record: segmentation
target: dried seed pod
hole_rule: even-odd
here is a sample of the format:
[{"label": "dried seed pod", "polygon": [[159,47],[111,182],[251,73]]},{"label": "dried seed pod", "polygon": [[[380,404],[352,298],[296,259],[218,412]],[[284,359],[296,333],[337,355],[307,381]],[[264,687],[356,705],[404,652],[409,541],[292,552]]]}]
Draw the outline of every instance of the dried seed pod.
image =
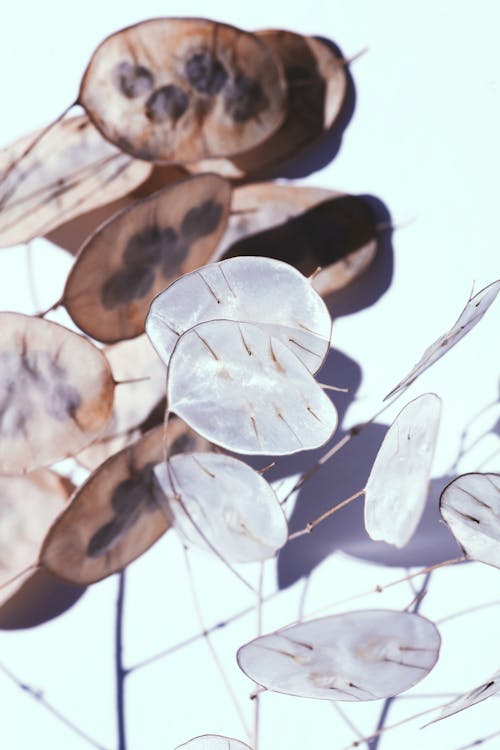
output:
[{"label": "dried seed pod", "polygon": [[222,241],[219,253],[226,258],[250,255],[269,257],[288,262],[308,277],[320,268],[312,281],[313,288],[323,296],[342,288],[362,274],[374,259],[377,249],[377,229],[374,216],[368,203],[362,197],[339,194],[325,189],[261,183],[237,188],[234,192],[231,220]]},{"label": "dried seed pod", "polygon": [[331,319],[326,306],[307,280],[288,264],[266,258],[248,258],[242,257],[211,264],[186,275],[173,284],[153,301],[146,323],[147,334],[161,357],[167,364],[179,336],[190,328],[206,321],[220,319],[244,321],[258,325],[270,336],[275,337],[286,344],[311,372],[316,372],[321,366],[330,348]]},{"label": "dried seed pod", "polygon": [[92,471],[106,459],[132,442],[140,436],[140,431],[136,429],[145,421],[165,396],[166,384],[166,368],[146,336],[142,335],[136,338],[118,343],[105,348],[104,353],[110,365],[115,382],[120,385],[116,389],[112,416],[104,433],[98,440],[76,456],[79,463]]},{"label": "dried seed pod", "polygon": [[500,691],[500,670],[492,675],[487,681],[468,692],[459,696],[451,702],[443,707],[440,714],[437,718],[425,725],[427,726],[462,711],[495,695]]},{"label": "dried seed pod", "polygon": [[1,312],[0,317],[0,474],[20,474],[77,453],[102,433],[111,415],[115,385],[105,355],[85,338],[56,323],[15,313]]},{"label": "dried seed pod", "polygon": [[147,179],[152,170],[151,164],[133,159],[105,140],[91,123],[87,115],[57,121],[26,155],[21,156],[32,141],[37,137],[37,133],[25,137],[0,153],[0,179],[2,169],[10,169],[9,173],[0,183],[0,248],[27,241],[37,236],[41,236],[73,218],[100,206],[110,203],[125,195]]},{"label": "dried seed pod", "polygon": [[178,276],[202,265],[208,260],[224,230],[229,212],[230,186],[225,180],[215,175],[201,175],[176,184],[121,212],[106,223],[86,242],[79,254],[67,280],[62,300],[74,322],[89,335],[101,341],[112,342],[137,336],[144,331],[146,315],[152,299]]},{"label": "dried seed pod", "polygon": [[281,64],[265,43],[254,35],[224,24],[200,19],[165,18],[146,21],[113,34],[103,41],[94,54],[84,75],[78,100],[105,137],[136,157],[161,162],[184,162],[215,156],[226,156],[246,150],[260,143],[279,127],[285,115],[285,84]]},{"label": "dried seed pod", "polygon": [[163,459],[163,430],[161,426],[109,459],[91,475],[75,494],[67,510],[57,519],[45,538],[40,555],[40,564],[54,574],[71,583],[84,584],[92,583],[120,570],[150,547],[169,527],[169,523],[159,504],[160,488],[154,477],[153,467]]},{"label": "dried seed pod", "polygon": [[271,337],[270,332],[255,325],[226,320],[215,320],[197,326],[179,337],[168,367],[167,395],[168,407],[208,440],[232,451],[251,454],[289,454],[321,446],[330,438],[337,426],[337,413],[332,403],[300,360],[280,340]]},{"label": "dried seed pod", "polygon": [[365,523],[366,531],[372,539],[385,541],[400,548],[406,545],[415,532],[425,507],[441,412],[441,400],[436,394],[426,393],[408,403],[398,415],[387,432],[377,454],[365,488]]},{"label": "dried seed pod", "polygon": [[[1,519],[0,530],[0,583],[29,568],[37,556],[43,539],[52,522],[64,507],[73,489],[71,484],[61,476],[47,469],[39,469],[21,477],[10,477],[0,476],[0,515]],[[33,576],[33,572],[29,569],[25,575],[0,590],[0,620],[3,604],[17,592],[25,581]]]},{"label": "dried seed pod", "polygon": [[491,473],[470,473],[459,476],[448,485],[441,494],[440,503],[440,513],[456,539],[469,559],[476,560],[500,568],[500,475]]},{"label": "dried seed pod", "polygon": [[500,288],[500,280],[497,280],[470,297],[461,314],[450,330],[434,342],[431,346],[427,348],[419,361],[405,378],[384,398],[386,400],[409,387],[422,373],[438,360],[459,341],[478,323],[495,300]]},{"label": "dried seed pod", "polygon": [[237,654],[238,664],[248,677],[269,690],[302,697],[344,701],[365,701],[391,697],[408,689],[422,680],[433,669],[439,654],[440,636],[435,624],[417,614],[386,610],[362,610],[318,619],[281,629],[272,634],[260,637],[241,647]]},{"label": "dried seed pod", "polygon": [[256,32],[257,36],[265,41],[282,63],[284,69],[287,88],[286,117],[280,128],[261,144],[250,150],[229,159],[206,160],[188,165],[188,169],[193,172],[212,170],[229,178],[237,179],[254,178],[294,157],[303,149],[318,140],[333,124],[340,111],[345,97],[347,84],[346,62],[341,58],[323,41],[284,30],[266,30]]},{"label": "dried seed pod", "polygon": [[[171,457],[168,468],[165,463],[154,470],[168,501],[175,527],[187,541],[205,549],[215,548],[225,560],[231,563],[261,561],[271,558],[286,543],[288,536],[288,525],[279,501],[269,483],[256,471],[243,462],[228,455],[190,453]],[[208,548],[206,540],[211,544]]]},{"label": "dried seed pod", "polygon": [[216,735],[204,735],[193,738],[179,746],[174,750],[252,750],[249,746],[241,741],[224,736]]}]

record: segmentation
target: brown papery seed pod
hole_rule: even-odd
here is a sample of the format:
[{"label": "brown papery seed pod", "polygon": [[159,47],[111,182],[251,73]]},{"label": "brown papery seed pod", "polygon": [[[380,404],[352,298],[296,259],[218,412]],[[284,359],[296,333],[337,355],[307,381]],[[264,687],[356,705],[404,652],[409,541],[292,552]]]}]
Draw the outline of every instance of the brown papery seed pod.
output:
[{"label": "brown papery seed pod", "polygon": [[31,143],[37,139],[41,132],[26,136],[0,152],[0,177],[3,170],[8,170],[6,177],[0,181],[0,248],[28,241],[37,236],[41,236],[73,218],[100,206],[110,203],[127,194],[150,176],[152,166],[146,162],[133,159],[105,140],[85,115],[57,121],[37,143],[22,156]]},{"label": "brown papery seed pod", "polygon": [[257,36],[265,41],[280,60],[284,68],[287,87],[286,117],[281,127],[262,143],[250,150],[227,159],[205,160],[186,166],[192,172],[215,171],[230,179],[243,179],[263,175],[266,171],[295,157],[302,149],[318,140],[333,124],[340,111],[345,98],[347,82],[346,61],[341,58],[321,40],[282,30],[266,30],[256,32]]},{"label": "brown papery seed pod", "polygon": [[231,221],[220,245],[223,258],[253,255],[273,258],[289,263],[307,276],[315,274],[311,284],[322,297],[344,287],[364,272],[373,260],[377,250],[377,229],[374,216],[368,203],[361,197],[342,194],[320,188],[299,187],[269,183],[262,183],[234,189]]},{"label": "brown papery seed pod", "polygon": [[256,36],[231,26],[203,19],[161,18],[146,21],[122,30],[106,38],[94,53],[82,80],[79,101],[104,136],[124,150],[139,158],[161,162],[187,162],[215,156],[229,156],[249,149],[266,139],[279,127],[285,115],[286,88],[281,63],[267,45]]},{"label": "brown papery seed pod", "polygon": [[62,300],[74,322],[92,337],[104,342],[113,342],[135,337],[144,331],[144,322],[152,299],[177,277],[202,265],[210,258],[226,226],[230,204],[230,187],[228,182],[216,175],[200,175],[176,184],[123,211],[101,227],[83,246],[67,280]]},{"label": "brown papery seed pod", "polygon": [[56,323],[15,313],[1,312],[0,320],[0,474],[21,474],[75,454],[93,441],[104,429],[111,415],[115,385],[109,365],[103,353],[85,338]]}]

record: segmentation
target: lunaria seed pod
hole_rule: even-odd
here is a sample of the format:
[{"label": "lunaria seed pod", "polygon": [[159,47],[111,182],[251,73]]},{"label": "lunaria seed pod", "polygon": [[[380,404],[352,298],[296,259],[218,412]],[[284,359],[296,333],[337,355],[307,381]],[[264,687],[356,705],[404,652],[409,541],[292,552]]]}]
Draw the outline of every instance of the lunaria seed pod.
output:
[{"label": "lunaria seed pod", "polygon": [[161,18],[143,22],[115,33],[104,40],[94,53],[82,80],[79,101],[103,135],[124,150],[139,158],[161,162],[182,162],[217,156],[226,156],[246,150],[260,143],[279,127],[285,115],[285,84],[281,63],[266,44],[254,35],[228,25],[201,19]]}]

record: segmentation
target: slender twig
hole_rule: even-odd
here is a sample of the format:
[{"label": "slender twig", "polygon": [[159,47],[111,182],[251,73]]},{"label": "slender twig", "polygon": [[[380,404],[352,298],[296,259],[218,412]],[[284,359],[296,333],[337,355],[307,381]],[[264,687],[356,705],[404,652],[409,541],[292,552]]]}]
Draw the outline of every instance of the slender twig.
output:
[{"label": "slender twig", "polygon": [[35,689],[22,681],[9,669],[0,663],[0,671],[28,695],[35,700],[44,708],[70,730],[98,750],[108,750],[102,745],[69,719],[50,703],[45,699],[42,692]]},{"label": "slender twig", "polygon": [[342,750],[351,750],[351,748],[357,748],[363,743],[367,743],[384,733],[390,730],[400,726],[422,716],[437,710],[441,706],[435,706],[411,715],[390,725],[387,725],[377,730],[371,734],[356,740],[343,748]]},{"label": "slender twig", "polygon": [[224,668],[217,652],[213,645],[206,628],[191,566],[186,546],[181,543],[192,597],[193,603],[202,633],[217,668],[242,725],[249,741],[251,741],[251,734],[240,706],[237,698],[225,672]]},{"label": "slender twig", "polygon": [[[260,562],[259,576],[257,590],[257,604],[256,609],[257,631],[256,635],[258,637],[262,635],[262,599],[264,575],[264,563]],[[258,750],[259,742],[260,703],[260,694],[256,693],[254,696],[254,717],[253,746],[254,750]],[[256,684],[256,689],[260,686]]]},{"label": "slender twig", "polygon": [[484,737],[474,740],[467,744],[455,749],[458,750],[469,750],[479,746],[500,735],[500,730],[499,730]]},{"label": "slender twig", "polygon": [[115,668],[116,690],[117,725],[118,743],[118,750],[126,750],[127,745],[126,734],[125,707],[125,679],[127,675],[127,671],[123,665],[123,622],[124,606],[125,584],[125,571],[121,571],[118,576],[118,592],[116,604],[115,629]]},{"label": "slender twig", "polygon": [[363,495],[366,489],[362,489],[338,504],[334,506],[306,525],[306,527],[289,535],[288,540],[289,541],[310,533],[314,530],[315,527],[335,513],[349,504],[354,500]]},{"label": "slender twig", "polygon": [[438,625],[462,616],[468,614],[473,613],[480,610],[500,605],[500,600],[493,600],[495,601],[488,602],[475,606],[464,609],[446,616],[440,619],[435,621],[435,624]]},{"label": "slender twig", "polygon": [[346,711],[341,707],[337,701],[331,701],[330,704],[332,707],[338,714],[344,722],[359,739],[363,739],[363,734],[348,715]]}]

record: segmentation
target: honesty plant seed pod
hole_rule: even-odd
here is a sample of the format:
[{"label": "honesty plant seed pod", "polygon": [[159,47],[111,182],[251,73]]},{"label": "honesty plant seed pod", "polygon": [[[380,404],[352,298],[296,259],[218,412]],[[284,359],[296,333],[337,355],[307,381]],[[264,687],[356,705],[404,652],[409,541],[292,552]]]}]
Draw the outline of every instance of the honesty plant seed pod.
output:
[{"label": "honesty plant seed pod", "polygon": [[226,181],[215,175],[201,175],[176,184],[121,212],[97,230],[83,246],[67,280],[62,299],[71,317],[79,327],[94,338],[108,343],[137,336],[144,331],[145,320],[152,298],[179,276],[204,264],[212,254],[225,227],[230,206],[230,187]]},{"label": "honesty plant seed pod", "polygon": [[386,610],[363,610],[338,615],[334,615],[290,626],[260,637],[241,647],[237,654],[238,664],[248,677],[269,690],[309,698],[344,701],[367,701],[395,696],[420,682],[433,668],[438,658],[440,645],[440,635],[434,624],[417,614]]},{"label": "honesty plant seed pod", "polygon": [[179,746],[174,750],[251,750],[251,748],[246,744],[238,740],[223,736],[217,735],[203,735],[194,738]]},{"label": "honesty plant seed pod", "polygon": [[500,691],[500,670],[492,675],[487,681],[468,692],[459,696],[451,702],[442,708],[440,715],[435,719],[424,726],[427,726],[462,711],[495,695]]},{"label": "honesty plant seed pod", "polygon": [[316,372],[321,366],[329,350],[332,323],[328,310],[319,296],[303,276],[287,264],[267,258],[235,258],[206,266],[182,277],[156,298],[152,304],[146,323],[147,334],[161,357],[167,365],[179,336],[190,328],[204,322],[217,319],[244,321],[260,326],[268,335],[275,337],[286,344],[311,372]]},{"label": "honesty plant seed pod", "polygon": [[259,185],[244,186],[235,190],[232,210],[233,216],[222,242],[220,254],[227,258],[242,256],[265,256],[289,263],[306,276],[314,275],[312,286],[320,295],[325,296],[344,287],[363,273],[373,260],[377,251],[377,229],[374,216],[368,203],[360,196],[343,195],[322,189],[263,183]]},{"label": "honesty plant seed pod", "polygon": [[246,150],[263,141],[278,128],[285,116],[285,84],[281,64],[265,43],[254,35],[224,24],[201,19],[162,18],[145,21],[107,37],[96,50],[87,68],[80,87],[79,101],[105,137],[136,157],[161,162],[184,162],[215,156],[226,156]]},{"label": "honesty plant seed pod", "polygon": [[346,64],[324,41],[283,30],[266,30],[256,32],[281,61],[285,73],[287,93],[286,108],[286,117],[280,128],[261,144],[250,150],[228,159],[207,160],[187,165],[189,170],[199,172],[213,170],[229,178],[237,179],[254,178],[294,157],[306,147],[318,140],[333,125],[345,98],[347,79]]},{"label": "honesty plant seed pod", "polygon": [[419,361],[410,372],[384,399],[384,401],[409,387],[422,373],[438,360],[470,331],[478,323],[495,300],[500,288],[500,280],[497,280],[470,297],[461,314],[450,330],[434,342],[424,353]]},{"label": "honesty plant seed pod", "polygon": [[332,403],[304,365],[281,341],[272,337],[269,332],[258,326],[226,320],[217,320],[201,324],[190,330],[179,338],[169,363],[167,381],[167,398],[170,409],[208,440],[232,451],[251,454],[289,454],[321,446],[330,438],[337,426],[337,413]]},{"label": "honesty plant seed pod", "polygon": [[500,568],[500,475],[491,473],[469,473],[457,477],[443,490],[440,500],[440,513],[456,539],[469,558]]},{"label": "honesty plant seed pod", "polygon": [[171,457],[168,468],[165,464],[156,467],[155,473],[167,498],[175,527],[187,541],[207,549],[207,539],[211,548],[215,548],[226,561],[232,563],[260,561],[271,558],[287,542],[288,528],[285,516],[277,498],[269,483],[257,472],[243,462],[230,456],[215,454],[186,453]]},{"label": "honesty plant seed pod", "polygon": [[15,313],[1,312],[0,320],[0,473],[21,474],[77,453],[102,433],[111,415],[115,384],[105,355],[85,338],[56,323]]},{"label": "honesty plant seed pod", "polygon": [[441,399],[433,393],[426,393],[408,403],[398,415],[387,432],[377,454],[365,488],[365,527],[370,537],[375,540],[382,540],[401,548],[405,546],[414,534],[424,510],[428,492],[428,487],[439,426],[441,409]]},{"label": "honesty plant seed pod", "polygon": [[[125,195],[147,179],[152,170],[151,164],[133,159],[105,140],[91,123],[87,115],[57,121],[24,157],[24,152],[40,133],[35,133],[25,137],[0,153],[0,248],[28,241],[34,237],[43,235],[71,219],[95,208],[112,202]],[[5,179],[1,178],[2,170],[10,169]]]}]

